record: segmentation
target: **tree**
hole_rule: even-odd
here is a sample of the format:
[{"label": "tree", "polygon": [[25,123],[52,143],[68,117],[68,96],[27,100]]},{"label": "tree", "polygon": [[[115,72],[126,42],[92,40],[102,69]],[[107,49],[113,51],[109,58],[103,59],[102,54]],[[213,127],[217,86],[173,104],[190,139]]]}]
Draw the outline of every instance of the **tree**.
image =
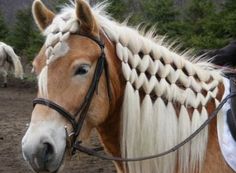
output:
[{"label": "tree", "polygon": [[44,42],[44,40],[42,36],[38,30],[34,28],[35,29],[31,32],[30,36],[31,35],[29,40],[30,46],[26,48],[25,48],[24,52],[26,55],[28,59],[29,60],[31,60],[29,61],[33,60],[33,57],[34,59],[37,53],[38,53]]},{"label": "tree", "polygon": [[162,35],[166,35],[165,34],[172,36],[176,35],[175,30],[176,26],[179,25],[179,27],[181,22],[178,20],[178,16],[179,14],[174,5],[174,4],[173,0],[155,0],[157,1],[149,0],[142,0],[141,2],[143,13],[143,21],[145,21],[153,25],[153,24],[157,24],[157,32]]},{"label": "tree", "polygon": [[30,9],[25,9],[27,10],[21,10],[17,12],[16,17],[16,23],[15,23],[11,32],[11,36],[9,39],[10,42],[17,50],[18,51],[24,50],[26,48],[30,46],[30,45],[29,41],[33,26],[31,17],[31,13]]},{"label": "tree", "polygon": [[33,21],[30,8],[26,8],[28,9],[18,11],[16,17],[16,23],[15,23],[13,28],[12,28],[10,36],[8,39],[9,43],[14,47],[19,54],[27,56],[28,59],[31,60],[34,58],[36,52],[42,45],[42,38],[39,34],[39,31],[37,31]]},{"label": "tree", "polygon": [[192,0],[192,1],[188,9],[187,10],[186,15],[187,13],[187,20],[189,20],[193,22],[193,23],[195,22],[203,19],[214,14],[215,12],[215,7],[211,0]]},{"label": "tree", "polygon": [[199,50],[204,49],[208,49],[222,47],[227,41],[226,39],[222,38],[223,33],[222,28],[222,20],[220,15],[217,11],[215,6],[214,5],[211,0],[193,0],[185,13],[185,15],[184,22],[188,29],[185,32],[182,36],[182,38],[187,46],[189,47],[193,47]]},{"label": "tree", "polygon": [[174,21],[176,19],[177,11],[175,10],[173,0],[159,0],[155,1],[151,0],[143,0],[142,3],[143,10],[145,19],[146,19],[153,23],[157,22],[160,23],[164,24],[167,23]]},{"label": "tree", "polygon": [[57,0],[55,6],[56,11],[60,11],[61,7],[67,3],[68,3],[68,0]]},{"label": "tree", "polygon": [[5,41],[8,34],[8,29],[5,23],[4,18],[1,11],[0,12],[0,41],[4,41],[3,42]]},{"label": "tree", "polygon": [[110,0],[109,2],[110,4],[108,8],[108,12],[116,19],[121,21],[125,19],[125,14],[127,14],[127,7],[124,1],[122,0]]},{"label": "tree", "polygon": [[229,38],[233,38],[236,39],[236,4],[235,0],[227,0],[223,6],[223,9],[221,13],[221,17],[223,20],[222,25],[223,23],[222,27],[224,28],[225,35],[229,37]]}]

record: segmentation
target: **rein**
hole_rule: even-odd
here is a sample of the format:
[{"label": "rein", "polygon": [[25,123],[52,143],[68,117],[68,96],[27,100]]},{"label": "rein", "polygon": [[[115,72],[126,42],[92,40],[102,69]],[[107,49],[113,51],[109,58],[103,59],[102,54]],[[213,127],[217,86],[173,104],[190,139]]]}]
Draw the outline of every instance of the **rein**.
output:
[{"label": "rein", "polygon": [[[86,117],[93,97],[96,90],[98,86],[99,81],[104,69],[106,79],[109,99],[111,99],[111,90],[109,80],[109,75],[108,66],[105,55],[104,50],[105,47],[103,42],[95,37],[88,35],[84,35],[78,34],[82,36],[87,37],[97,43],[101,49],[101,54],[98,59],[97,63],[92,82],[83,102],[79,108],[75,115],[73,115],[59,105],[47,99],[41,98],[37,98],[33,100],[33,105],[34,107],[38,104],[46,106],[56,111],[71,123],[73,130],[72,134],[69,136],[67,133],[67,138],[71,138],[69,143],[69,147],[72,148],[72,155],[74,155],[77,150],[84,153],[106,160],[115,161],[130,162],[147,160],[161,157],[176,151],[190,141],[200,133],[206,126],[210,124],[212,120],[216,117],[218,113],[227,101],[231,98],[236,96],[236,92],[233,92],[226,96],[214,111],[210,115],[206,121],[193,133],[187,138],[175,146],[166,151],[154,155],[142,157],[134,158],[129,158],[115,157],[108,155],[102,155],[97,152],[101,148],[94,149],[88,148],[81,145],[82,141],[76,141],[78,136],[79,136],[84,122]],[[77,121],[78,115],[79,117],[78,121]]]},{"label": "rein", "polygon": [[168,150],[165,151],[158,154],[147,156],[135,158],[127,158],[115,157],[107,155],[104,155],[97,153],[97,149],[91,149],[83,146],[78,143],[74,146],[78,151],[97,157],[104,160],[114,161],[131,162],[147,160],[157,158],[162,157],[176,151],[197,136],[206,126],[210,124],[212,120],[216,117],[218,113],[224,105],[229,99],[234,97],[236,96],[236,92],[233,92],[231,93],[225,97],[215,110],[213,111],[205,122],[187,138],[178,144]]}]

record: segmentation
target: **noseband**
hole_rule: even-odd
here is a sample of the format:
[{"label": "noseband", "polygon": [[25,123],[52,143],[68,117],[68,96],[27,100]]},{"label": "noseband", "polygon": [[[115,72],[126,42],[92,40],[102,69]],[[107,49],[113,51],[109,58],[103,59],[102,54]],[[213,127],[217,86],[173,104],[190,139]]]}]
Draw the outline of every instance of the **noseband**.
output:
[{"label": "noseband", "polygon": [[98,44],[101,50],[101,54],[99,58],[98,59],[93,78],[92,82],[91,82],[89,90],[88,90],[83,102],[82,103],[77,112],[73,115],[62,107],[54,102],[50,100],[43,98],[37,98],[33,100],[33,106],[35,107],[37,104],[46,106],[54,110],[64,117],[65,119],[69,121],[72,126],[73,130],[70,136],[68,147],[72,148],[72,155],[74,155],[76,151],[76,147],[75,149],[76,143],[77,145],[82,142],[80,141],[76,141],[78,136],[79,136],[84,122],[86,118],[92,99],[97,88],[102,74],[104,69],[106,78],[108,91],[109,98],[111,98],[111,92],[109,82],[109,74],[108,67],[105,55],[104,50],[105,47],[103,42],[97,38],[93,36],[89,35],[85,35],[79,34],[80,35],[88,38],[92,40]]}]

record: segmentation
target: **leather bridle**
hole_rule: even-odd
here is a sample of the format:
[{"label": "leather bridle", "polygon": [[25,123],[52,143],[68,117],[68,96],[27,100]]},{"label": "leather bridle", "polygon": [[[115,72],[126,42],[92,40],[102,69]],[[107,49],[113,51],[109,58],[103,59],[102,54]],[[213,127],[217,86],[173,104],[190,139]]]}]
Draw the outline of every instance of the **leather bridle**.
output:
[{"label": "leather bridle", "polygon": [[[56,111],[66,119],[69,121],[72,126],[73,130],[72,134],[70,137],[70,142],[68,147],[72,149],[72,155],[74,155],[77,150],[84,153],[106,160],[127,162],[147,160],[156,158],[161,157],[176,151],[197,136],[206,126],[210,124],[212,120],[216,117],[218,113],[227,101],[231,98],[236,96],[236,92],[231,93],[224,98],[215,110],[211,113],[206,121],[194,132],[188,137],[184,140],[168,150],[158,154],[147,156],[135,158],[130,158],[114,157],[112,156],[99,154],[96,149],[92,149],[85,147],[81,145],[82,141],[77,141],[77,139],[80,134],[83,124],[85,120],[93,97],[97,87],[103,71],[105,71],[108,93],[109,99],[111,99],[111,90],[110,85],[108,65],[106,59],[104,51],[104,43],[97,38],[89,35],[85,35],[79,34],[79,35],[87,37],[97,43],[101,49],[101,54],[98,59],[97,63],[92,82],[83,102],[76,113],[73,115],[66,110],[62,107],[54,102],[50,100],[42,98],[37,98],[33,100],[33,105],[34,107],[38,104],[46,106]],[[77,122],[77,118],[79,118],[78,120]],[[140,144],[135,144],[138,145]]]},{"label": "leather bridle", "polygon": [[34,107],[38,104],[46,106],[54,110],[64,117],[65,119],[69,121],[72,126],[73,130],[70,136],[69,137],[69,146],[68,147],[72,148],[72,155],[74,155],[76,151],[76,147],[75,149],[76,144],[83,142],[81,141],[76,141],[78,137],[80,134],[82,127],[87,115],[92,99],[97,88],[103,71],[105,71],[106,81],[107,81],[108,95],[111,100],[110,84],[109,83],[109,72],[104,51],[105,46],[103,42],[97,38],[93,36],[89,35],[77,34],[78,35],[86,37],[94,41],[100,47],[101,51],[100,57],[98,59],[94,73],[94,75],[88,91],[81,105],[75,114],[73,115],[68,111],[63,108],[63,107],[52,101],[44,98],[37,98],[33,100],[33,105]]}]

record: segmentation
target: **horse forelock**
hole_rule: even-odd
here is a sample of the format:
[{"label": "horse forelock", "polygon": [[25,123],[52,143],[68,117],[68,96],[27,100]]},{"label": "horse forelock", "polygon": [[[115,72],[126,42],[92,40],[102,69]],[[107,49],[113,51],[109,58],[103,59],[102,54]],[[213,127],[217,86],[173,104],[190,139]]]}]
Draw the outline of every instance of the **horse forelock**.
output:
[{"label": "horse forelock", "polygon": [[[39,75],[38,78],[39,93],[44,97],[48,97],[48,92],[47,88],[48,82],[48,65],[59,58],[63,57],[69,51],[69,47],[67,43],[68,42],[66,42],[70,35],[76,33],[79,29],[79,27],[74,10],[68,6],[67,6],[62,9],[62,12],[57,15],[56,15],[52,22],[52,24],[47,27],[43,33],[43,34],[46,38],[45,45],[46,49],[45,53],[46,57],[46,64]],[[71,4],[74,5],[72,2],[71,0]]]},{"label": "horse forelock", "polygon": [[[79,32],[79,23],[76,15],[75,8],[75,3],[71,0],[70,3],[61,8],[61,12],[55,16],[51,24],[47,27],[43,33],[43,34],[46,38],[45,44],[46,48],[45,54],[47,59],[46,61],[46,65],[41,72],[38,77],[38,79],[39,91],[41,95],[46,96],[48,95],[47,87],[48,81],[47,83],[48,77],[48,65],[57,59],[64,56],[68,52],[70,48],[66,42],[70,35]],[[101,3],[101,4],[95,7],[94,8],[94,13],[100,14],[101,13],[105,14],[103,9],[107,6],[106,3]]]}]

